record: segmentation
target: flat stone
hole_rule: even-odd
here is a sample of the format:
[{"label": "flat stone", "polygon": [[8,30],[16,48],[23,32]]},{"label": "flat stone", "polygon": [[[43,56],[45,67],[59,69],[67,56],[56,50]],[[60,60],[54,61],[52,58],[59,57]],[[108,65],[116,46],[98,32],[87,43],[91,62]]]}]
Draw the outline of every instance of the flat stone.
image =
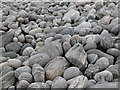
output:
[{"label": "flat stone", "polygon": [[1,54],[3,55],[1,56],[5,57],[16,58],[18,55],[14,52],[5,52]]},{"label": "flat stone", "polygon": [[[21,66],[22,64],[22,62],[20,60],[16,59],[10,59],[6,62],[8,62],[8,65],[14,68],[17,68]],[[14,62],[14,63],[13,64],[13,62]]]},{"label": "flat stone", "polygon": [[37,82],[45,82],[45,71],[42,66],[41,66],[38,64],[34,64],[32,67],[32,74],[34,78],[34,81]]},{"label": "flat stone", "polygon": [[32,68],[32,65],[36,64],[40,64],[41,66],[45,66],[51,59],[50,58],[47,54],[41,53],[37,54],[36,54],[30,57],[28,61],[29,61],[29,64]]},{"label": "flat stone", "polygon": [[42,29],[40,28],[34,28],[36,29],[32,29],[29,33],[30,35],[34,35],[38,33],[41,33],[42,31]]},{"label": "flat stone", "polygon": [[84,50],[82,45],[78,43],[76,44],[70,49],[69,50],[65,55],[65,56],[67,59],[69,61],[74,65],[80,69],[80,70],[84,70],[86,68],[87,62],[87,55]]},{"label": "flat stone", "polygon": [[59,56],[57,56],[57,57],[52,60],[53,61],[48,62],[46,66],[45,65],[46,79],[51,80],[53,80],[55,77],[63,75],[64,71],[68,68],[69,64],[67,60],[63,57]]}]

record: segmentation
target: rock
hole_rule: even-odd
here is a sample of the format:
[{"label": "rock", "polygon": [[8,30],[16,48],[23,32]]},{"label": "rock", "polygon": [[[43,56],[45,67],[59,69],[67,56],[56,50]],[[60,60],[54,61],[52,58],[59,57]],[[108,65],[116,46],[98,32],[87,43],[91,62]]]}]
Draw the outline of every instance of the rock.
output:
[{"label": "rock", "polygon": [[56,77],[53,81],[53,82],[51,86],[51,88],[65,88],[63,89],[67,88],[68,85],[67,82],[64,78],[60,77]]},{"label": "rock", "polygon": [[92,86],[85,90],[90,90],[94,88],[99,88],[103,89],[104,88],[109,89],[113,88],[111,89],[118,89],[118,82],[110,82],[108,83],[96,84]]},{"label": "rock", "polygon": [[49,43],[53,41],[53,37],[48,37],[50,38],[46,38],[45,42],[44,40],[45,44]]},{"label": "rock", "polygon": [[62,36],[62,41],[64,42],[68,41],[69,42],[71,38],[71,35],[67,34],[66,34]]},{"label": "rock", "polygon": [[100,71],[106,69],[109,65],[109,60],[107,58],[103,57],[100,58],[96,61],[97,62],[94,64],[99,66],[99,69]]},{"label": "rock", "polygon": [[35,83],[31,83],[28,87],[27,90],[35,88],[35,89],[40,88],[45,89],[46,90],[50,88],[46,83],[38,82],[33,82]]},{"label": "rock", "polygon": [[89,22],[84,22],[86,21],[83,22],[76,27],[75,27],[74,31],[75,33],[79,33],[80,30],[84,28],[91,28],[91,23]]},{"label": "rock", "polygon": [[78,18],[79,16],[79,12],[73,9],[70,9],[65,15],[64,13],[64,17],[61,19],[64,20],[65,24],[67,22],[71,22],[71,18],[74,22],[75,18]]},{"label": "rock", "polygon": [[25,80],[20,80],[22,81],[18,81],[20,82],[18,83],[16,88],[19,89],[21,88],[22,90],[22,88],[25,89],[29,86],[29,82]]},{"label": "rock", "polygon": [[22,54],[22,52],[23,52],[25,48],[30,47],[31,47],[33,46],[29,43],[27,43],[23,45],[20,51],[20,54]]},{"label": "rock", "polygon": [[120,54],[120,50],[115,48],[109,48],[107,51],[107,53],[115,57],[118,57]]},{"label": "rock", "polygon": [[22,34],[18,36],[18,41],[20,42],[24,42],[25,40],[25,36]]},{"label": "rock", "polygon": [[86,68],[87,62],[87,55],[84,50],[82,45],[78,43],[77,43],[70,49],[69,50],[65,55],[65,56],[67,59],[69,61],[74,65],[78,67],[80,70],[84,70]]},{"label": "rock", "polygon": [[0,43],[1,41],[0,47],[2,47],[10,43],[13,39],[13,34],[14,36],[13,32],[9,32],[1,36],[0,37]]},{"label": "rock", "polygon": [[35,37],[31,35],[27,35],[26,34],[25,39],[28,43],[31,43],[34,38]]},{"label": "rock", "polygon": [[20,23],[17,22],[10,22],[8,26],[8,28],[13,29],[17,29],[18,28],[18,24]]},{"label": "rock", "polygon": [[51,87],[53,82],[54,81],[49,80],[48,79],[45,83],[49,85],[49,87]]},{"label": "rock", "polygon": [[99,26],[96,26],[92,28],[92,32],[95,34],[100,34],[102,31],[102,27],[98,25]]},{"label": "rock", "polygon": [[27,47],[23,50],[22,55],[26,56],[30,56],[30,54],[34,51],[36,51],[31,47]]},{"label": "rock", "polygon": [[51,59],[50,58],[47,54],[41,53],[37,54],[36,54],[30,57],[29,60],[29,64],[32,68],[32,65],[36,64],[40,64],[41,66],[45,66]]},{"label": "rock", "polygon": [[87,87],[85,88],[87,88],[96,84],[96,81],[94,79],[90,79],[87,84]]},{"label": "rock", "polygon": [[73,35],[70,40],[70,44],[73,45],[77,43],[78,43],[82,42],[82,38],[78,35]]},{"label": "rock", "polygon": [[63,35],[65,34],[68,34],[72,36],[73,34],[74,36],[74,32],[73,28],[66,28],[64,29],[59,33]]},{"label": "rock", "polygon": [[98,55],[96,54],[88,54],[87,59],[90,64],[92,64],[96,62],[98,58]]},{"label": "rock", "polygon": [[81,28],[80,30],[76,29],[78,30],[75,30],[75,33],[79,34],[81,36],[85,36],[91,32],[93,30],[90,28]]},{"label": "rock", "polygon": [[2,62],[0,65],[1,67],[0,68],[0,77],[4,76],[6,74],[11,71],[13,71],[13,68],[7,65],[6,65],[1,66],[2,65]]},{"label": "rock", "polygon": [[24,72],[32,73],[31,72],[31,68],[28,66],[24,66],[17,68],[15,71],[15,76],[17,79],[20,75],[21,74]]},{"label": "rock", "polygon": [[0,64],[7,61],[8,59],[6,57],[0,56]]},{"label": "rock", "polygon": [[112,26],[111,32],[116,35],[120,32],[119,30],[120,26],[120,24],[117,25],[116,24],[113,28]]},{"label": "rock", "polygon": [[32,75],[31,74],[27,72],[24,72],[20,74],[18,78],[19,81],[24,80],[28,81],[30,84],[33,80]]},{"label": "rock", "polygon": [[89,50],[94,49],[98,48],[97,47],[96,43],[92,42],[89,42],[91,43],[87,43],[84,47],[84,50],[88,51]]},{"label": "rock", "polygon": [[3,58],[4,57],[15,58],[18,56],[15,52],[14,52],[6,52],[2,53]]},{"label": "rock", "polygon": [[43,67],[38,64],[34,64],[32,67],[32,74],[34,78],[34,81],[37,82],[45,82],[45,72],[43,68]]},{"label": "rock", "polygon": [[70,68],[66,69],[63,75],[64,79],[68,80],[80,75],[82,75],[82,72],[78,69],[80,68],[74,67],[68,67]]},{"label": "rock", "polygon": [[90,49],[92,50],[89,50],[88,49],[87,54],[97,54],[99,58],[100,57],[105,57],[109,60],[109,64],[112,65],[114,61],[113,62],[114,58],[113,56],[103,52],[101,50],[95,49]]},{"label": "rock", "polygon": [[86,77],[82,75],[79,76],[72,82],[68,88],[86,88],[88,81],[87,77]]},{"label": "rock", "polygon": [[41,48],[37,51],[40,53],[44,53],[47,54],[50,58],[51,59],[55,58],[57,56],[61,56],[63,53],[62,46],[59,42],[55,41],[52,42],[44,45],[45,46],[39,47]]},{"label": "rock", "polygon": [[114,64],[116,65],[110,65],[106,70],[110,71],[113,75],[114,78],[119,78],[120,75],[119,70],[119,64]]},{"label": "rock", "polygon": [[28,17],[28,13],[24,10],[20,10],[18,13],[18,17],[21,18],[19,17],[26,18]]},{"label": "rock", "polygon": [[15,86],[13,85],[11,86],[6,90],[15,90]]},{"label": "rock", "polygon": [[113,78],[113,76],[111,72],[106,70],[104,71],[102,71],[98,73],[94,76],[94,79],[99,83],[112,82]]},{"label": "rock", "polygon": [[8,62],[8,65],[14,68],[17,68],[21,66],[22,64],[22,62],[20,60],[16,59],[10,59],[6,62]]},{"label": "rock", "polygon": [[38,33],[41,33],[42,31],[42,29],[40,28],[34,28],[36,29],[32,29],[29,33],[30,35],[34,35]]},{"label": "rock", "polygon": [[107,50],[106,49],[112,48],[114,44],[114,40],[110,34],[109,34],[107,30],[103,30],[101,34],[102,40],[100,41],[100,45],[103,49]]},{"label": "rock", "polygon": [[69,64],[67,60],[63,57],[59,56],[57,56],[57,57],[52,60],[53,61],[48,62],[46,66],[45,65],[46,79],[51,80],[53,80],[55,77],[63,75],[64,71],[68,68]]},{"label": "rock", "polygon": [[65,54],[71,47],[71,44],[70,43],[66,41],[66,42],[63,43],[63,48]]},{"label": "rock", "polygon": [[0,76],[0,80],[2,80],[0,83],[1,86],[2,84],[2,88],[7,88],[15,83],[15,80],[14,71],[11,71],[9,72],[1,77]]}]

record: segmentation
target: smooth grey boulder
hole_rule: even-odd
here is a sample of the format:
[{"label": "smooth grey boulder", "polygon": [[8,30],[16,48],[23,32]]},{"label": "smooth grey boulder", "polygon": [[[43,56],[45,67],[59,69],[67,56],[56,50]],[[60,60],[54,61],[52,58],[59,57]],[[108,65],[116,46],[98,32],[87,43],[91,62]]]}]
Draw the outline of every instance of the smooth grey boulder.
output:
[{"label": "smooth grey boulder", "polygon": [[38,64],[34,64],[32,67],[32,74],[35,82],[45,82],[45,71],[42,66]]},{"label": "smooth grey boulder", "polygon": [[31,73],[31,68],[28,66],[24,66],[17,68],[15,71],[15,77],[18,78],[20,74],[23,74],[21,73],[26,72]]},{"label": "smooth grey boulder", "polygon": [[1,81],[0,82],[0,86],[1,84],[3,89],[4,87],[4,89],[9,87],[15,83],[15,80],[14,71],[11,71],[9,72],[1,77],[0,76],[0,80],[3,80]]},{"label": "smooth grey boulder", "polygon": [[59,76],[60,77],[56,77],[53,81],[51,87],[52,88],[53,88],[53,90],[55,89],[54,88],[63,88],[64,89],[68,87],[67,81],[63,78]]},{"label": "smooth grey boulder", "polygon": [[64,79],[68,80],[80,75],[82,75],[82,73],[79,69],[78,67],[68,67],[70,68],[66,69],[63,75]]},{"label": "smooth grey boulder", "polygon": [[85,76],[81,75],[77,77],[76,78],[71,84],[70,84],[68,88],[81,88],[79,89],[83,88],[82,89],[85,88],[86,88],[88,82],[88,78]]},{"label": "smooth grey boulder", "polygon": [[63,75],[64,71],[69,67],[69,63],[64,57],[58,56],[51,61],[47,63],[44,69],[45,69],[46,77],[46,79],[51,80],[53,80],[55,77]]},{"label": "smooth grey boulder", "polygon": [[45,46],[39,47],[41,48],[37,51],[40,53],[44,53],[47,54],[50,58],[51,59],[55,58],[57,56],[61,56],[63,53],[62,45],[57,41],[52,41],[54,42],[51,42],[47,44],[43,45]]},{"label": "smooth grey boulder", "polygon": [[51,60],[50,57],[46,54],[42,53],[38,53],[38,54],[33,55],[29,58],[28,62],[29,60],[29,64],[32,68],[32,65],[37,64],[41,64],[39,65],[44,66]]},{"label": "smooth grey boulder", "polygon": [[80,69],[80,70],[84,70],[85,69],[88,62],[87,61],[87,55],[85,51],[84,50],[82,45],[78,43],[77,43],[70,49],[69,50],[65,55],[65,56],[67,59],[69,61],[74,65]]}]

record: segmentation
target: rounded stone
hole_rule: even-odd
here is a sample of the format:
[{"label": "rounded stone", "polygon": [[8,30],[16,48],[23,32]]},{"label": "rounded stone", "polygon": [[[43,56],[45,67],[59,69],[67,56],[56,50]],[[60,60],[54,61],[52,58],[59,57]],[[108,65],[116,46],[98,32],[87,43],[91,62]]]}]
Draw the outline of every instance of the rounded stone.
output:
[{"label": "rounded stone", "polygon": [[20,60],[16,59],[10,59],[7,61],[9,66],[16,68],[20,67],[22,64],[22,62]]},{"label": "rounded stone", "polygon": [[24,80],[28,81],[30,84],[33,80],[32,75],[31,74],[27,72],[24,72],[20,74],[18,78],[19,81]]},{"label": "rounded stone", "polygon": [[120,54],[120,50],[115,48],[109,48],[107,51],[107,53],[116,57],[118,57]]},{"label": "rounded stone", "polygon": [[17,68],[15,71],[15,77],[18,78],[21,73],[26,72],[31,73],[31,68],[28,66],[24,66]]},{"label": "rounded stone", "polygon": [[67,80],[68,80],[75,77],[79,75],[82,75],[82,72],[78,69],[80,68],[75,67],[71,67],[67,69],[66,69],[63,75],[63,77]]},{"label": "rounded stone", "polygon": [[70,40],[70,44],[73,45],[77,43],[79,43],[83,40],[82,39],[79,35],[73,35]]},{"label": "rounded stone", "polygon": [[25,38],[23,34],[22,34],[18,36],[18,41],[20,42],[24,42],[25,40]]},{"label": "rounded stone", "polygon": [[92,42],[87,43],[84,47],[84,48],[86,51],[92,49],[96,49],[97,47],[96,43]]},{"label": "rounded stone", "polygon": [[20,80],[22,81],[19,81],[16,88],[20,89],[21,88],[27,88],[29,86],[29,82],[25,80]]},{"label": "rounded stone", "polygon": [[30,56],[30,54],[35,50],[31,47],[28,47],[24,49],[22,53],[22,55],[26,56]]},{"label": "rounded stone", "polygon": [[87,58],[88,62],[92,64],[95,63],[98,58],[98,55],[96,54],[88,54]]},{"label": "rounded stone", "polygon": [[63,45],[63,49],[65,53],[71,48],[71,44],[68,42],[64,42]]}]

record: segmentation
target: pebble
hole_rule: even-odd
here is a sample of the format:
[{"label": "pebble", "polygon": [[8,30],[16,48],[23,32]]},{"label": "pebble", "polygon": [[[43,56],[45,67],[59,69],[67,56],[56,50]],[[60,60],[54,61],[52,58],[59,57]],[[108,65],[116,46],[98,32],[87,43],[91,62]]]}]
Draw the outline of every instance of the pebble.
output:
[{"label": "pebble", "polygon": [[94,64],[97,60],[98,59],[98,55],[96,54],[88,54],[87,59],[90,64]]},{"label": "pebble", "polygon": [[26,56],[30,56],[30,54],[35,50],[31,47],[27,47],[23,50],[22,55]]},{"label": "pebble", "polygon": [[8,59],[6,57],[0,56],[0,64],[7,61]]},{"label": "pebble", "polygon": [[[16,59],[10,59],[6,62],[8,62],[8,65],[14,68],[17,68],[21,66],[22,64],[22,62],[20,60]],[[14,63],[13,64],[13,62],[14,62]]]},{"label": "pebble", "polygon": [[15,71],[15,76],[17,79],[20,75],[21,74],[24,72],[32,73],[31,72],[31,68],[28,66],[24,66],[17,68]]},{"label": "pebble", "polygon": [[82,73],[79,69],[78,67],[71,67],[67,69],[66,69],[63,75],[64,79],[68,80],[77,76],[82,75]]},{"label": "pebble", "polygon": [[80,69],[80,70],[84,70],[85,69],[88,62],[87,61],[87,55],[84,50],[82,45],[78,43],[77,43],[70,49],[69,50],[65,55],[65,56],[67,59],[69,61],[74,65]]},{"label": "pebble", "polygon": [[18,89],[23,88],[23,89],[27,89],[27,87],[28,87],[30,83],[29,82],[25,80],[20,80],[22,81],[18,81],[20,82],[18,83],[16,88]]},{"label": "pebble", "polygon": [[70,40],[70,44],[73,45],[77,43],[78,43],[82,42],[82,38],[78,35],[73,35]]},{"label": "pebble", "polygon": [[20,42],[24,42],[25,40],[25,36],[22,34],[18,36],[18,41]]},{"label": "pebble", "polygon": [[34,35],[38,33],[41,33],[42,31],[42,29],[40,28],[34,28],[36,29],[32,29],[29,33],[30,35]]},{"label": "pebble", "polygon": [[3,55],[1,56],[5,57],[16,58],[18,55],[14,52],[5,52],[1,54]]},{"label": "pebble", "polygon": [[5,47],[8,52],[11,51],[15,52],[19,52],[20,48],[21,48],[19,44],[15,42],[13,42],[8,44],[5,46]]},{"label": "pebble", "polygon": [[19,81],[24,80],[28,81],[30,84],[33,80],[32,75],[30,73],[26,72],[22,72],[19,76],[18,79]]},{"label": "pebble", "polygon": [[51,60],[49,56],[48,55],[43,53],[39,53],[39,54],[32,55],[29,59],[28,62],[29,60],[29,64],[31,67],[35,64],[38,64],[42,66],[44,66]]},{"label": "pebble", "polygon": [[72,36],[73,34],[74,36],[74,32],[73,28],[66,28],[64,29],[59,33],[63,35],[65,34],[68,34]]},{"label": "pebble", "polygon": [[70,43],[66,41],[66,42],[63,43],[63,48],[65,54],[71,47],[71,44]]},{"label": "pebble", "polygon": [[45,67],[46,79],[49,80],[53,80],[55,77],[63,75],[64,71],[68,68],[69,64],[69,63],[64,57],[58,56],[51,61],[47,63]]},{"label": "pebble", "polygon": [[119,30],[120,26],[120,24],[115,25],[113,28],[112,26],[111,32],[116,35],[120,32]]},{"label": "pebble", "polygon": [[92,42],[87,43],[84,47],[84,50],[87,51],[92,49],[96,49],[97,47],[96,43]]},{"label": "pebble", "polygon": [[115,48],[109,48],[107,51],[107,53],[115,57],[118,57],[120,54],[120,50]]},{"label": "pebble", "polygon": [[32,74],[34,78],[34,81],[37,82],[45,82],[45,71],[42,66],[38,64],[34,64],[32,67]]},{"label": "pebble", "polygon": [[62,36],[62,41],[64,42],[68,41],[69,42],[71,38],[71,35],[67,34],[66,34]]}]

